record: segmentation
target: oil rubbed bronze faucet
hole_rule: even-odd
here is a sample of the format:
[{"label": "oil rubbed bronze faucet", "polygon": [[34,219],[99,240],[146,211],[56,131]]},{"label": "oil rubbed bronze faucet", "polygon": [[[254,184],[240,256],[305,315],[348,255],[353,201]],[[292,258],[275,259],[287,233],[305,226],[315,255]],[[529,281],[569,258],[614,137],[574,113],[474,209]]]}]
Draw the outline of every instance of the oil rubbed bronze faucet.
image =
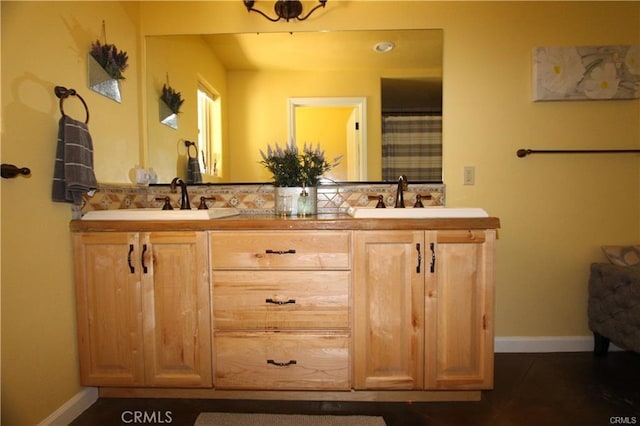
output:
[{"label": "oil rubbed bronze faucet", "polygon": [[181,197],[180,210],[190,210],[191,208],[187,189],[187,185],[180,177],[175,177],[170,184],[171,191],[174,192],[176,191],[176,185],[179,185],[181,189]]},{"label": "oil rubbed bronze faucet", "polygon": [[395,208],[405,208],[403,192],[408,189],[408,184],[407,180],[406,175],[401,175],[398,179],[398,183],[395,201]]}]

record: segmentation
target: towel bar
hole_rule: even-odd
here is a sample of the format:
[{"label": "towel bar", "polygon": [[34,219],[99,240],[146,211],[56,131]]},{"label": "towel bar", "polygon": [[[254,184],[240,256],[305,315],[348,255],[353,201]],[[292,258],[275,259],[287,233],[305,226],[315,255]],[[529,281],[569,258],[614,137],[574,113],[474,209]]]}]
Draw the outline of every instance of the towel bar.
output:
[{"label": "towel bar", "polygon": [[604,153],[633,153],[640,154],[640,149],[630,149],[608,150],[605,149],[601,150],[541,150],[523,149],[519,149],[516,154],[520,158],[526,157],[527,155],[540,153],[545,154],[581,154]]}]

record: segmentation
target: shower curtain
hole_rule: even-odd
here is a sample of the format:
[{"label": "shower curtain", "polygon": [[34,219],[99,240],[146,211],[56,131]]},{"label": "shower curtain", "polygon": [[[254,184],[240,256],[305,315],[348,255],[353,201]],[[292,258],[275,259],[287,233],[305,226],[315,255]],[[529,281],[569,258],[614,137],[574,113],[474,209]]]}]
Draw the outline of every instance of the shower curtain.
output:
[{"label": "shower curtain", "polygon": [[442,115],[424,114],[420,115],[384,115],[382,122],[382,179],[394,181],[402,174],[406,175],[409,181],[442,181]]}]

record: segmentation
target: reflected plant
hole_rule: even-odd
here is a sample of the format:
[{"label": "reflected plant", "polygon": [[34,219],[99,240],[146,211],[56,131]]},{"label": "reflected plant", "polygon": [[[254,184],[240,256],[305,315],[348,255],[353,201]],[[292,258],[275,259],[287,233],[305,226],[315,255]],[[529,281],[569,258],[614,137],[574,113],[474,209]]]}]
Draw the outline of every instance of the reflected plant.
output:
[{"label": "reflected plant", "polygon": [[182,105],[184,101],[181,97],[181,93],[176,91],[170,86],[164,83],[162,91],[161,99],[169,108],[173,113],[178,114]]}]

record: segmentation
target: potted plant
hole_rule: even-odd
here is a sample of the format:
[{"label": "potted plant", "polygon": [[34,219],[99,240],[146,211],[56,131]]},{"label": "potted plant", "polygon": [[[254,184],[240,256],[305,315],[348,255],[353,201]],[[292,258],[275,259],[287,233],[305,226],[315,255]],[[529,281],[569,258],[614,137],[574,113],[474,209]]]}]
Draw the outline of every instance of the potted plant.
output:
[{"label": "potted plant", "polygon": [[312,145],[305,144],[301,153],[293,140],[282,149],[276,142],[275,149],[268,145],[266,154],[260,149],[261,159],[260,163],[270,171],[273,179],[276,213],[285,215],[290,214],[317,214],[317,186],[323,174],[340,164],[341,156],[337,157],[330,163],[325,158],[325,153],[318,143],[315,149]]},{"label": "potted plant", "polygon": [[115,45],[111,44],[101,44],[99,40],[96,40],[96,42],[92,44],[90,54],[106,72],[110,77],[116,80],[124,79],[123,71],[128,67],[127,63],[128,59],[127,53],[123,51],[119,51]]},{"label": "potted plant", "polygon": [[123,74],[124,70],[128,67],[128,57],[126,52],[118,50],[116,46],[112,44],[101,44],[99,40],[92,44],[88,57],[89,71],[89,87],[93,90],[120,103],[121,101],[119,81],[125,78]]}]

